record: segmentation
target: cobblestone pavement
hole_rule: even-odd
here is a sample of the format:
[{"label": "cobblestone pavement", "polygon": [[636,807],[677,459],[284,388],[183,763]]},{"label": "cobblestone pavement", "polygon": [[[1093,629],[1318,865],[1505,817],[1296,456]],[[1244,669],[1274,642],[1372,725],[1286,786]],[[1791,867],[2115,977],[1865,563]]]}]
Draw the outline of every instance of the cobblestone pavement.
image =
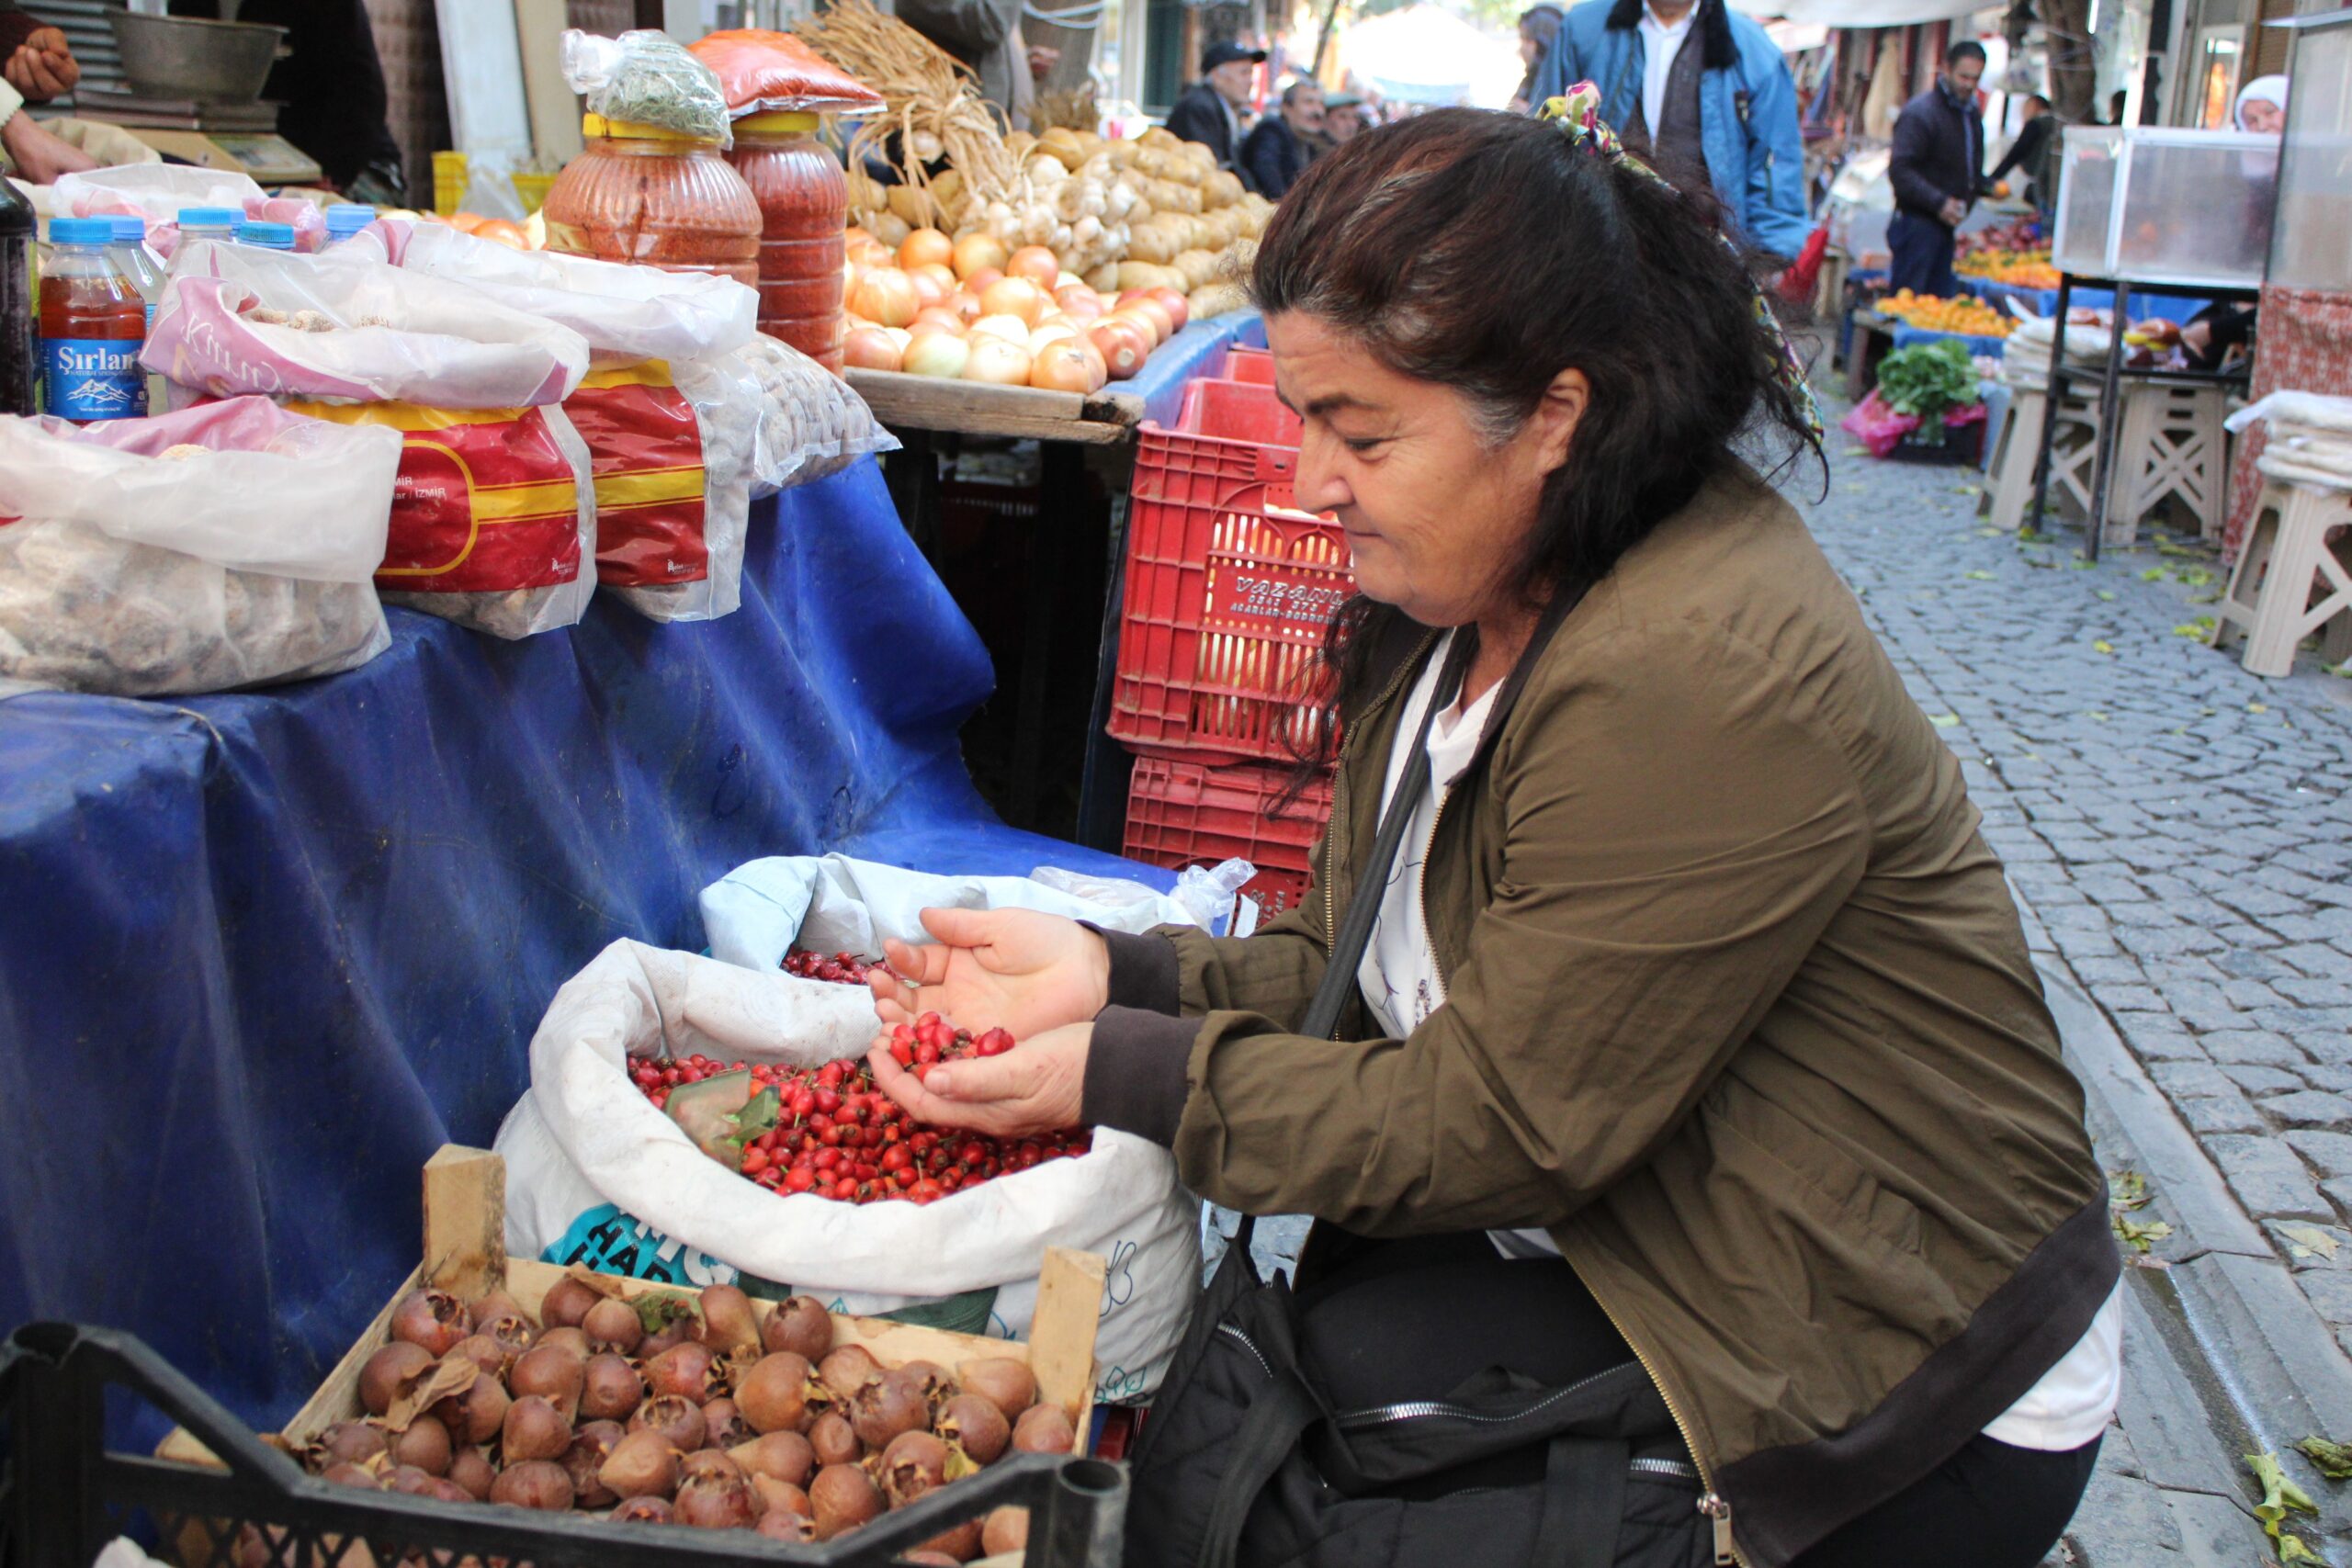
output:
[{"label": "cobblestone pavement", "polygon": [[1829,496],[1810,513],[1818,539],[1851,585],[1916,694],[1962,761],[1988,836],[2054,944],[2291,1266],[2312,1303],[2349,1349],[2352,1343],[2352,682],[2329,676],[2308,652],[2288,681],[2260,680],[2192,635],[2222,586],[2221,563],[2191,540],[2159,531],[2093,565],[2079,558],[2080,532],[2063,526],[2041,542],[1991,534],[1974,515],[1975,474],[1856,458],[1834,431]]}]

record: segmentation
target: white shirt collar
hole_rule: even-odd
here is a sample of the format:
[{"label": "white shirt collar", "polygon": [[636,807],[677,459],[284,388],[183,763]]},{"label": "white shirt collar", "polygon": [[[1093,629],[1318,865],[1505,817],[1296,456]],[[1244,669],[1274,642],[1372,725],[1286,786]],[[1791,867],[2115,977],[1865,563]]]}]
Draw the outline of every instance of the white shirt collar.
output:
[{"label": "white shirt collar", "polygon": [[1641,26],[1668,39],[1679,39],[1689,31],[1697,19],[1698,8],[1695,5],[1676,23],[1670,25],[1660,20],[1650,6],[1645,3],[1643,8]]}]

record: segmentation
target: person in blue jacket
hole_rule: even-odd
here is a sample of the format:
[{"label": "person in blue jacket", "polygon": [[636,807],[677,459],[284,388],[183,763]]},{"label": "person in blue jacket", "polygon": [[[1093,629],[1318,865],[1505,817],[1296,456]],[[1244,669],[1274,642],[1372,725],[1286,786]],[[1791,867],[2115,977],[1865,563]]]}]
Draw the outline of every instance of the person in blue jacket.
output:
[{"label": "person in blue jacket", "polygon": [[1804,207],[1803,151],[1793,85],[1785,60],[1758,23],[1729,10],[1724,0],[1587,0],[1569,11],[1550,50],[1534,72],[1530,109],[1587,79],[1602,93],[1599,114],[1630,146],[1645,150],[1661,174],[1679,184],[1704,183],[1738,224],[1737,239],[1784,264],[1799,253],[1813,226]]}]

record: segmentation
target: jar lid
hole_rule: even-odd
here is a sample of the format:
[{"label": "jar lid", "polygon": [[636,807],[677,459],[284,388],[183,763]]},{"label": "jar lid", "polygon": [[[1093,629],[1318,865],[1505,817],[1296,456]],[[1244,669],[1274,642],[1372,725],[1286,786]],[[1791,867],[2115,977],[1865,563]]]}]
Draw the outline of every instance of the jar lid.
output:
[{"label": "jar lid", "polygon": [[50,225],[50,241],[55,244],[104,244],[111,242],[113,235],[113,221],[107,217],[53,218]]},{"label": "jar lid", "polygon": [[799,111],[773,111],[744,116],[733,122],[737,130],[757,133],[773,132],[813,131],[820,127],[820,118],[817,113]]},{"label": "jar lid", "polygon": [[613,119],[593,112],[582,116],[582,135],[593,138],[655,141],[684,146],[718,147],[717,139],[695,137],[666,128],[645,123]]}]

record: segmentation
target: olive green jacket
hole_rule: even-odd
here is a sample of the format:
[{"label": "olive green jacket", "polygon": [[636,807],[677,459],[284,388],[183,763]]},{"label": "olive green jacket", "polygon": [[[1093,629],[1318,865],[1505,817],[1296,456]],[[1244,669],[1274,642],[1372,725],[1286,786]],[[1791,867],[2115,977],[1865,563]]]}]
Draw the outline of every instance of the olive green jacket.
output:
[{"label": "olive green jacket", "polygon": [[1981,837],[1961,773],[1792,508],[1745,471],[1719,479],[1626,556],[1523,664],[1439,817],[1426,857],[1424,906],[1446,1002],[1407,1039],[1379,1037],[1358,994],[1333,1041],[1295,1035],[1371,842],[1403,696],[1436,637],[1419,627],[1364,710],[1349,715],[1332,817],[1302,907],[1241,941],[1181,929],[1114,942],[1114,1004],[1097,1021],[1086,1086],[1088,1115],[1167,1141],[1194,1190],[1249,1213],[1306,1213],[1369,1235],[1544,1226],[1659,1382],[1748,1562],[1772,1568],[1935,1468],[2028,1391],[2083,1335],[2119,1276],[2101,1178],[2000,865]]}]

